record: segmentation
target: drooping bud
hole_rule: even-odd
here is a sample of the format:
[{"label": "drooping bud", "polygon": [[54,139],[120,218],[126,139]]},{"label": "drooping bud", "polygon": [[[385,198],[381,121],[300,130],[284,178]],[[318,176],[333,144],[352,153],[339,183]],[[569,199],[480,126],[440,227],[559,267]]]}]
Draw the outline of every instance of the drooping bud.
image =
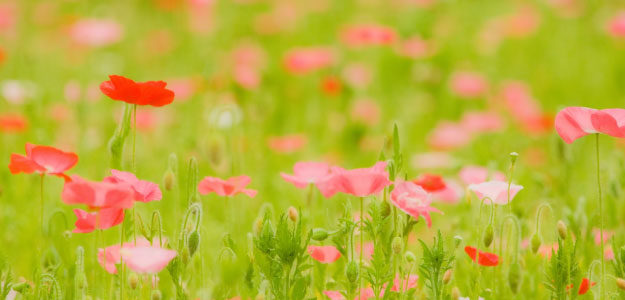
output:
[{"label": "drooping bud", "polygon": [[359,269],[358,264],[354,261],[349,261],[346,267],[346,276],[349,281],[349,282],[354,283],[358,280],[359,276]]},{"label": "drooping bud", "polygon": [[557,223],[557,230],[559,235],[562,240],[565,240],[567,236],[567,227],[565,223],[561,220],[560,219]]},{"label": "drooping bud", "polygon": [[133,290],[137,288],[139,282],[139,278],[137,274],[135,273],[131,273],[128,277],[128,283],[131,289],[133,289]]},{"label": "drooping bud", "polygon": [[294,207],[292,206],[288,208],[288,216],[291,221],[296,222],[297,222],[299,215],[297,209]]},{"label": "drooping bud", "polygon": [[621,278],[616,278],[616,283],[618,288],[622,290],[625,290],[625,279]]},{"label": "drooping bud", "polygon": [[412,262],[416,261],[416,258],[414,254],[410,251],[406,251],[405,256],[405,258],[408,263],[412,263]]},{"label": "drooping bud", "polygon": [[162,295],[160,290],[153,290],[152,292],[151,299],[154,300],[160,300],[162,299]]},{"label": "drooping bud", "polygon": [[532,236],[531,241],[531,249],[533,253],[537,253],[537,252],[540,247],[542,242],[540,237],[537,232]]},{"label": "drooping bud", "polygon": [[484,234],[483,241],[485,247],[489,247],[491,244],[493,240],[494,234],[494,229],[492,223],[487,226]]},{"label": "drooping bud", "polygon": [[453,287],[451,293],[451,298],[454,300],[458,300],[460,297],[460,291],[458,287]]},{"label": "drooping bud", "polygon": [[192,257],[198,248],[200,240],[200,235],[198,231],[196,230],[194,230],[189,236],[187,241],[189,253],[190,257],[191,255]]},{"label": "drooping bud", "polygon": [[391,245],[392,251],[396,254],[402,253],[401,252],[403,248],[403,244],[402,241],[400,237],[397,236],[393,238]]},{"label": "drooping bud", "polygon": [[321,228],[314,228],[312,232],[312,239],[318,241],[323,241],[328,237],[328,233],[325,229]]},{"label": "drooping bud", "polygon": [[512,292],[515,294],[518,292],[520,286],[521,280],[521,273],[520,266],[517,262],[513,262],[510,266],[508,273],[508,280],[509,286]]},{"label": "drooping bud", "polygon": [[446,284],[450,282],[452,275],[452,269],[450,269],[446,271],[443,276],[443,284]]}]

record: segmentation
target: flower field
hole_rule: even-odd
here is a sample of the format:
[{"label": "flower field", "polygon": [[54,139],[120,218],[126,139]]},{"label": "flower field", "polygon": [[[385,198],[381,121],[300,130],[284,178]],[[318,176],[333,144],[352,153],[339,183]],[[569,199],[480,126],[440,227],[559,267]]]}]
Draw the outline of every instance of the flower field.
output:
[{"label": "flower field", "polygon": [[431,299],[435,300],[578,299],[625,299],[625,96],[625,2],[577,0],[316,0],[122,0],[100,1],[56,0],[2,0],[0,8],[0,299],[294,299]]}]

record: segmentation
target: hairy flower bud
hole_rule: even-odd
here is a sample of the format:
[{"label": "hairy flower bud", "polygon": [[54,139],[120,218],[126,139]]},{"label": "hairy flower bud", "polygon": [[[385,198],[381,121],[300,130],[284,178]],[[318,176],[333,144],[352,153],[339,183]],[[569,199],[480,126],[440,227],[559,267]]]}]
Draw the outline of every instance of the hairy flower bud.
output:
[{"label": "hairy flower bud", "polygon": [[512,292],[515,294],[518,292],[520,286],[521,280],[521,273],[520,266],[517,262],[513,262],[510,266],[508,273],[508,280],[509,286]]},{"label": "hairy flower bud", "polygon": [[391,248],[393,252],[393,253],[397,254],[401,253],[403,246],[403,245],[402,241],[400,237],[396,236],[397,237],[394,237],[391,244]]},{"label": "hairy flower bud", "polygon": [[175,184],[175,177],[174,173],[170,170],[167,170],[163,176],[163,185],[165,189],[165,190],[170,191],[172,190]]},{"label": "hairy flower bud", "polygon": [[292,206],[288,208],[288,216],[291,221],[296,222],[297,222],[299,215],[297,209]]},{"label": "hairy flower bud", "polygon": [[359,276],[359,269],[358,264],[354,261],[349,261],[346,267],[346,276],[349,281],[349,282],[354,283],[358,280]]},{"label": "hairy flower bud", "polygon": [[540,237],[537,232],[532,236],[531,241],[531,249],[533,253],[537,253],[537,252],[540,247],[542,242]]},{"label": "hairy flower bud", "polygon": [[406,251],[405,256],[405,258],[408,263],[412,263],[412,262],[416,261],[416,258],[414,254],[410,251]]},{"label": "hairy flower bud", "polygon": [[151,299],[154,300],[160,300],[162,299],[162,295],[160,291],[161,290],[153,290],[152,292]]},{"label": "hairy flower bud", "polygon": [[312,239],[318,241],[322,241],[324,240],[328,237],[328,233],[325,229],[321,228],[314,228],[312,232]]},{"label": "hairy flower bud", "polygon": [[446,284],[450,282],[452,275],[452,269],[447,270],[445,273],[444,273],[442,281],[443,281],[443,284]]},{"label": "hairy flower bud", "polygon": [[133,290],[137,288],[139,282],[139,278],[137,274],[135,273],[131,273],[128,277],[128,283],[131,289],[133,289]]},{"label": "hairy flower bud", "polygon": [[390,204],[386,201],[383,201],[381,205],[381,213],[382,217],[387,217],[389,216],[391,212],[391,208]]},{"label": "hairy flower bud", "polygon": [[486,228],[483,239],[483,242],[485,247],[489,247],[491,244],[493,240],[494,234],[494,229],[492,224],[489,224]]},{"label": "hairy flower bud", "polygon": [[561,220],[560,219],[557,223],[557,230],[559,235],[561,239],[565,240],[567,236],[567,227],[565,223]]},{"label": "hairy flower bud", "polygon": [[198,248],[200,240],[200,236],[198,231],[196,230],[189,235],[187,243],[188,248],[190,257],[191,255],[192,257]]},{"label": "hairy flower bud", "polygon": [[458,300],[460,297],[460,291],[458,287],[453,287],[451,291],[451,298],[454,300]]}]

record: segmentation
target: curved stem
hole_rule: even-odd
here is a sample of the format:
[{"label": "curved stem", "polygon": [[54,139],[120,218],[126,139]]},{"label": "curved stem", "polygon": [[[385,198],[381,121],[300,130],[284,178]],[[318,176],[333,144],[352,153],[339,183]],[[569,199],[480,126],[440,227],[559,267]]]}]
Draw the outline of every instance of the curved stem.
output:
[{"label": "curved stem", "polygon": [[537,234],[540,230],[540,217],[542,212],[544,208],[549,208],[553,215],[553,210],[551,206],[548,203],[544,202],[539,206],[536,216],[536,232]]},{"label": "curved stem", "polygon": [[601,276],[600,280],[601,290],[601,299],[605,299],[605,270],[604,247],[604,224],[602,204],[602,192],[601,188],[600,167],[600,162],[599,139],[599,133],[595,134],[596,148],[596,155],[597,177],[597,182],[599,202],[600,233],[601,243],[600,242],[601,260]]}]

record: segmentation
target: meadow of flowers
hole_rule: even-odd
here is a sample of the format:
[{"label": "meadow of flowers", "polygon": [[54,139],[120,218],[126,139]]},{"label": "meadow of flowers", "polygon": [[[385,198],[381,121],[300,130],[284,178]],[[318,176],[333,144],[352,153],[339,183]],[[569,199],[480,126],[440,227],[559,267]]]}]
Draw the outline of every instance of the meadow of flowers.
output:
[{"label": "meadow of flowers", "polygon": [[625,299],[625,83],[625,2],[578,0],[314,0],[123,0],[101,1],[57,0],[4,0],[0,2],[0,156],[4,168],[0,175],[0,299],[487,299]]}]

